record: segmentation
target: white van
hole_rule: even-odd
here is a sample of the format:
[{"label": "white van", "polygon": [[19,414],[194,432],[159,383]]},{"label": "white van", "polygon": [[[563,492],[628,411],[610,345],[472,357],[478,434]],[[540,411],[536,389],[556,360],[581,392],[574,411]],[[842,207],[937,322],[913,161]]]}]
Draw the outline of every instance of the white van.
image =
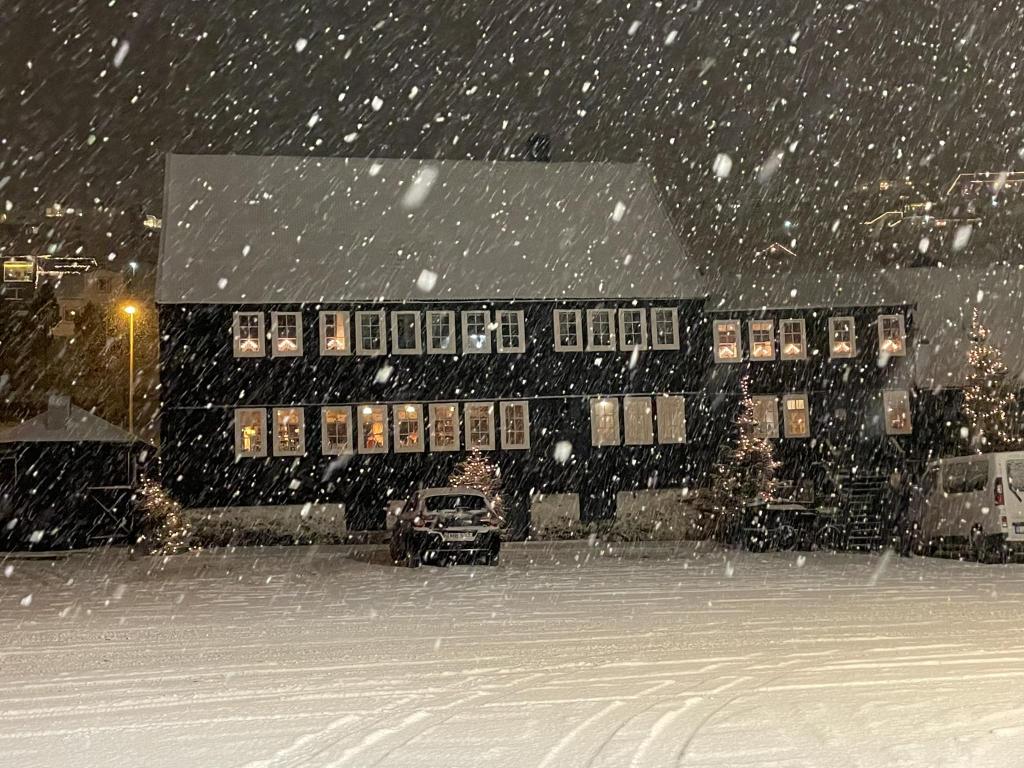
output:
[{"label": "white van", "polygon": [[972,552],[981,559],[988,559],[1008,550],[1024,551],[1024,451],[983,454],[943,459],[929,464],[921,484],[910,497],[909,520],[918,522],[922,541],[932,550],[956,550]]}]

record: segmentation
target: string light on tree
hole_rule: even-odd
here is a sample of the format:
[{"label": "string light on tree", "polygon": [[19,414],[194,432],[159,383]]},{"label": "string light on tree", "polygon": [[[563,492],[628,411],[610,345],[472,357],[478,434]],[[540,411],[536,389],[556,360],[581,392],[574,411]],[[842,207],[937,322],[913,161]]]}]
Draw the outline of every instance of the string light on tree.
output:
[{"label": "string light on tree", "polygon": [[500,469],[480,451],[473,451],[456,466],[449,478],[449,486],[454,487],[474,488],[481,491],[490,499],[496,513],[501,514],[501,486]]},{"label": "string light on tree", "polygon": [[971,341],[968,353],[968,375],[964,390],[963,410],[967,421],[968,435],[972,448],[978,452],[1011,449],[1021,445],[1020,422],[1015,394],[1006,381],[1008,372],[999,349],[989,342],[990,331],[981,323],[975,307],[972,318]]}]

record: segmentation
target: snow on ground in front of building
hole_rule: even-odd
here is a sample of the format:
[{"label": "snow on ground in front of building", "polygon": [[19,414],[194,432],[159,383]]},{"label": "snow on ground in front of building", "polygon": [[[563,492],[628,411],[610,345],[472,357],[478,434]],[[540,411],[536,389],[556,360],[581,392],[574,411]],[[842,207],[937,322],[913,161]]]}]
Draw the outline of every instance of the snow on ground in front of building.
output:
[{"label": "snow on ground in front of building", "polygon": [[0,569],[0,629],[0,764],[22,766],[234,766],[238,767],[476,765],[550,768],[648,766],[1003,766],[1024,763],[1024,568],[849,554],[725,554],[687,543],[602,552],[584,544],[512,545],[501,567],[396,569],[378,548],[253,549],[131,561],[119,554],[76,554],[60,560],[7,559]]}]

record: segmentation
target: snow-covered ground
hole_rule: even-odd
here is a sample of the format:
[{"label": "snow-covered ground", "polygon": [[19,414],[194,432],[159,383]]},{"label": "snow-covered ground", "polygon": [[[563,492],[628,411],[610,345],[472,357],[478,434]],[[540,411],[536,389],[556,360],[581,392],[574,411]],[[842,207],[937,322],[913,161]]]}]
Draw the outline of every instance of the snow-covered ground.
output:
[{"label": "snow-covered ground", "polygon": [[133,562],[118,554],[77,554],[61,560],[6,560],[0,582],[0,764],[14,766],[247,766],[532,766],[542,768],[659,766],[1006,766],[1024,763],[1024,568],[859,555],[735,554],[664,545],[602,553],[583,544],[511,545],[500,568],[393,569],[378,550],[334,548],[247,550]]}]

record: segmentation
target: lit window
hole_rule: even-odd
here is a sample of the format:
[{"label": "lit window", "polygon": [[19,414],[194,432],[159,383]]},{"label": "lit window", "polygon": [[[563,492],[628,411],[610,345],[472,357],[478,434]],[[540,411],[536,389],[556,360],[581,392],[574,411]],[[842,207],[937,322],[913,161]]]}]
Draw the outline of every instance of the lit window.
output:
[{"label": "lit window", "polygon": [[740,361],[739,330],[739,320],[720,320],[714,322],[714,347],[715,361],[721,363],[735,363]]},{"label": "lit window", "polygon": [[349,338],[349,312],[326,311],[320,313],[320,354],[327,356],[347,355],[351,353]]},{"label": "lit window", "polygon": [[834,317],[829,319],[830,355],[831,359],[850,358],[855,357],[857,353],[855,329],[855,322],[853,317]]},{"label": "lit window", "polygon": [[685,399],[681,396],[661,396],[656,399],[656,414],[658,437],[658,442],[664,444],[686,443]]},{"label": "lit window", "polygon": [[598,398],[590,401],[592,446],[611,446],[620,444],[620,437],[618,411],[618,401],[613,398]]},{"label": "lit window", "polygon": [[420,452],[424,451],[422,406],[417,404],[404,404],[393,406],[395,442],[395,453]]},{"label": "lit window", "polygon": [[271,320],[272,357],[278,357],[301,356],[302,352],[301,323],[301,314],[296,312],[273,312]]},{"label": "lit window", "polygon": [[623,402],[623,411],[625,428],[624,441],[626,445],[649,445],[653,443],[653,410],[650,397],[624,397]]},{"label": "lit window", "polygon": [[502,448],[508,450],[529,449],[530,445],[529,420],[528,402],[501,402],[501,409]]},{"label": "lit window", "polygon": [[555,310],[554,315],[555,347],[556,351],[583,351],[582,314],[580,310]]},{"label": "lit window", "polygon": [[894,356],[906,356],[905,335],[905,325],[903,315],[881,315],[878,319],[879,343],[879,354]]},{"label": "lit window", "polygon": [[781,332],[781,352],[780,356],[782,360],[799,360],[806,359],[807,355],[805,328],[805,321],[801,319],[785,319],[780,322]]},{"label": "lit window", "polygon": [[386,338],[384,332],[385,313],[382,309],[378,311],[366,311],[356,312],[356,351],[358,355],[367,356],[376,356],[386,354]]},{"label": "lit window", "polygon": [[774,320],[751,320],[749,326],[750,358],[757,360],[773,360],[775,356]]},{"label": "lit window", "polygon": [[351,453],[353,449],[352,442],[352,431],[351,408],[346,406],[340,407],[328,406],[321,409],[322,451],[323,455],[341,455]]},{"label": "lit window", "polygon": [[653,338],[652,349],[679,349],[678,309],[672,307],[658,307],[651,310],[652,316]]},{"label": "lit window", "polygon": [[236,458],[263,457],[267,456],[266,437],[266,410],[261,408],[242,408],[234,410],[235,448]]},{"label": "lit window", "polygon": [[454,451],[459,450],[458,410],[456,404],[441,403],[429,405],[430,425],[430,446],[432,451]]},{"label": "lit window", "polygon": [[492,403],[468,403],[465,407],[466,448],[470,450],[494,450],[494,409]]},{"label": "lit window", "polygon": [[234,352],[234,357],[264,357],[264,342],[265,338],[264,323],[264,315],[261,313],[235,312],[233,326]]},{"label": "lit window", "polygon": [[772,439],[779,438],[778,405],[777,397],[772,395],[752,396],[755,424],[753,432],[755,436]]},{"label": "lit window", "polygon": [[491,352],[491,345],[490,312],[486,310],[462,311],[463,352],[467,354],[485,354]]},{"label": "lit window", "polygon": [[421,353],[420,313],[412,311],[397,311],[391,313],[392,331],[392,350],[395,355],[412,355]]},{"label": "lit window", "polygon": [[4,262],[3,267],[3,280],[7,283],[31,283],[33,280],[33,264],[31,260],[9,260]]},{"label": "lit window", "polygon": [[502,310],[497,312],[498,336],[498,351],[504,353],[525,353],[524,322],[524,311],[516,311]]},{"label": "lit window", "polygon": [[784,395],[783,401],[785,434],[786,438],[805,438],[810,436],[809,414],[807,398],[805,394]]},{"label": "lit window", "polygon": [[588,339],[587,350],[592,351],[611,351],[615,349],[614,309],[592,309],[587,311]]},{"label": "lit window", "polygon": [[904,435],[912,433],[911,412],[909,394],[906,390],[888,390],[883,392],[883,405],[885,417],[886,433],[890,435]]},{"label": "lit window", "polygon": [[299,408],[273,408],[274,424],[274,456],[302,456],[305,452],[304,425],[303,410]]},{"label": "lit window", "polygon": [[379,454],[388,452],[387,415],[386,405],[363,405],[358,407],[358,426],[359,454]]},{"label": "lit window", "polygon": [[618,314],[619,322],[620,349],[624,351],[630,351],[635,348],[646,349],[647,343],[646,310],[637,308],[620,309]]},{"label": "lit window", "polygon": [[427,342],[427,353],[432,354],[452,354],[456,353],[455,336],[455,313],[450,311],[427,311],[427,318],[428,335]]}]

